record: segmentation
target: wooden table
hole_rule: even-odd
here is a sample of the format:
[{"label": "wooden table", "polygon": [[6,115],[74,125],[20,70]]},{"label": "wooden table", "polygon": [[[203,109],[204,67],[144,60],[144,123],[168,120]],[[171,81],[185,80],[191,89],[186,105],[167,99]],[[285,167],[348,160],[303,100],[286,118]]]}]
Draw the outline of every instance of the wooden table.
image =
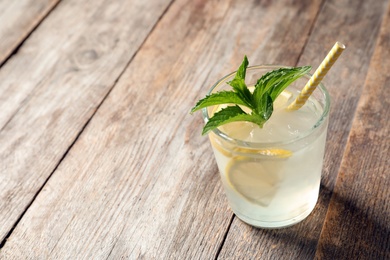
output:
[{"label": "wooden table", "polygon": [[[199,0],[118,0],[114,1],[2,0],[0,4],[0,174],[0,259],[311,259],[390,259],[390,174],[389,170],[390,88],[390,0],[245,1]],[[348,47],[323,81],[333,98],[319,201],[311,215],[301,223],[285,229],[267,230],[252,228],[236,218],[228,206],[208,139],[200,134],[203,123],[200,114],[190,115],[189,110],[218,78],[236,69],[245,54],[253,64],[312,65],[315,69],[336,41],[344,42]]]}]

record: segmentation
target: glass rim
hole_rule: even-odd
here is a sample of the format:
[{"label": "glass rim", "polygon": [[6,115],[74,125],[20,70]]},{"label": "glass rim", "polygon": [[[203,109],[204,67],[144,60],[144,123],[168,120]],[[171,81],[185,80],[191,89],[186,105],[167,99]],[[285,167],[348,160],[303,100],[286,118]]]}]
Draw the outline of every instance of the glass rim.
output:
[{"label": "glass rim", "polygon": [[[317,87],[321,92],[325,99],[325,102],[322,113],[319,118],[313,126],[309,129],[303,132],[299,135],[287,140],[274,142],[255,142],[245,141],[233,138],[224,133],[217,128],[211,131],[216,135],[220,137],[225,141],[243,147],[259,148],[270,147],[277,147],[294,143],[308,137],[315,132],[315,130],[323,124],[329,113],[330,107],[330,96],[327,90],[321,81]],[[260,65],[248,66],[247,71],[253,70],[264,69],[292,68],[289,66],[264,64],[266,65]],[[210,95],[214,89],[226,81],[226,79],[236,74],[237,71],[235,71],[226,75],[217,81],[210,89],[206,95]],[[209,121],[208,107],[202,109],[202,113],[205,123]],[[311,75],[313,74],[307,73],[303,76],[309,79],[313,76]]]}]

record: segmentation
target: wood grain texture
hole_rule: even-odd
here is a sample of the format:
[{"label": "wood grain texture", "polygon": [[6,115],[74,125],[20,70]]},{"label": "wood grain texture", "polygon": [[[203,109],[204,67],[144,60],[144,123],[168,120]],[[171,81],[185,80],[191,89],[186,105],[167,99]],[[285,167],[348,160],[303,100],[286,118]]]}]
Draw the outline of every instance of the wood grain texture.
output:
[{"label": "wood grain texture", "polygon": [[[210,259],[216,256],[232,217],[222,190],[215,161],[207,138],[200,136],[202,123],[200,115],[190,116],[188,112],[197,99],[204,95],[217,78],[235,69],[245,53],[252,57],[252,63],[283,63],[289,65],[295,64],[306,39],[297,36],[296,31],[307,36],[319,5],[319,1],[315,7],[308,2],[304,5],[286,4],[281,1],[274,5],[260,1],[247,2],[235,1],[177,0],[171,7],[145,43],[122,77],[85,130],[17,226],[3,249],[3,254],[22,257],[28,254],[53,258],[79,258],[182,259]],[[286,21],[298,21],[299,26],[290,31],[284,28]],[[258,34],[253,35],[253,28],[263,23]],[[299,15],[307,11],[312,15]]]},{"label": "wood grain texture", "polygon": [[[6,63],[0,71],[0,124],[3,128],[0,133],[0,240],[2,241],[56,167],[67,150],[114,84],[168,5],[171,1],[150,1],[141,3],[137,1],[118,1],[114,3],[103,1],[62,1],[51,14],[31,36],[15,56]],[[134,17],[129,21],[128,16]]]},{"label": "wood grain texture", "polygon": [[339,40],[347,45],[347,49],[326,76],[324,82],[328,89],[332,98],[332,103],[324,163],[319,200],[314,210],[308,218],[295,226],[279,230],[264,230],[251,228],[235,217],[220,255],[220,259],[235,258],[245,254],[248,258],[255,259],[314,259],[318,241],[329,204],[330,198],[337,176],[356,108],[362,89],[383,16],[388,1],[345,1],[325,1],[298,65],[306,65],[310,64],[315,68],[319,65],[335,42]]},{"label": "wood grain texture", "polygon": [[2,64],[15,49],[31,32],[39,23],[52,9],[61,0],[22,0],[14,1],[0,0],[0,15],[1,19],[0,28],[0,64]]},{"label": "wood grain texture", "polygon": [[390,148],[390,94],[389,90],[390,82],[390,36],[390,4],[386,16],[382,23],[382,26],[363,91],[357,110],[340,170],[329,207],[324,226],[318,245],[317,258],[338,259],[390,259],[390,172],[389,168]]}]

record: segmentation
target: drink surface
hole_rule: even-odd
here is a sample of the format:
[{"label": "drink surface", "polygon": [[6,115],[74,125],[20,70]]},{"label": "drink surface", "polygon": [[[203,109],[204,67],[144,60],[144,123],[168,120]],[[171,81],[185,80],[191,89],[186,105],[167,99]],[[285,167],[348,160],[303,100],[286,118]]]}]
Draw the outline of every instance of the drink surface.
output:
[{"label": "drink surface", "polygon": [[[258,127],[257,125],[250,122],[235,122],[219,127],[220,130],[232,138],[244,141],[257,143],[277,142],[291,140],[291,138],[296,137],[312,128],[316,124],[322,113],[322,109],[318,103],[312,99],[311,99],[300,109],[296,111],[288,111],[286,108],[287,104],[294,100],[297,94],[293,95],[290,91],[283,91],[274,103],[274,110],[272,115],[268,121],[264,124],[263,128]],[[245,110],[247,108],[241,107]],[[217,108],[218,111],[221,108]]]},{"label": "drink surface", "polygon": [[[260,227],[278,227],[287,226],[298,222],[307,216],[315,206],[318,195],[326,135],[326,126],[315,132],[315,137],[304,139],[297,144],[291,144],[287,146],[264,148],[238,147],[225,142],[214,134],[209,134],[221,175],[223,184],[231,207],[238,217],[252,225]],[[311,99],[298,111],[286,111],[287,103],[296,97],[290,92],[284,91],[274,103],[274,111],[271,117],[262,128],[249,122],[235,122],[219,127],[220,131],[235,139],[248,142],[262,143],[285,142],[298,137],[308,131],[313,131],[313,127],[319,119],[322,113],[322,108],[315,100]]]}]

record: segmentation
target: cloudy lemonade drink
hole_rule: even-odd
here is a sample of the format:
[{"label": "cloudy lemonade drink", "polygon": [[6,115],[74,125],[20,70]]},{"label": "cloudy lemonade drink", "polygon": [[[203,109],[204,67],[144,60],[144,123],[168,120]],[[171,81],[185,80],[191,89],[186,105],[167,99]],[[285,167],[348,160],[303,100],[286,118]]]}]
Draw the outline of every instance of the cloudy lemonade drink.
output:
[{"label": "cloudy lemonade drink", "polygon": [[319,191],[330,104],[328,92],[320,82],[345,48],[344,44],[337,41],[313,75],[308,74],[312,66],[293,67],[273,66],[258,66],[248,67],[249,62],[246,56],[237,71],[219,80],[204,98],[199,100],[191,110],[191,113],[202,109],[205,122],[202,134],[208,134],[212,145],[225,191],[230,205],[235,214],[245,222],[257,227],[275,228],[293,225],[308,216],[315,206]]},{"label": "cloudy lemonade drink", "polygon": [[[302,220],[310,214],[316,204],[319,192],[328,120],[329,98],[327,91],[322,84],[317,88],[303,107],[295,111],[286,110],[288,106],[300,92],[311,75],[305,74],[282,91],[274,101],[272,116],[260,127],[254,123],[246,121],[231,122],[220,126],[208,132],[229,204],[234,213],[243,221],[256,227],[273,228],[289,226]],[[249,87],[255,85],[259,77],[272,70],[280,68],[276,66],[256,66],[247,68],[245,81]],[[210,94],[232,88],[227,84],[234,78],[235,72],[218,81],[210,90]],[[203,108],[203,115],[206,122],[216,113],[232,105],[227,103]],[[239,105],[243,111],[250,113],[246,107]],[[254,86],[247,88],[253,93]]]}]

